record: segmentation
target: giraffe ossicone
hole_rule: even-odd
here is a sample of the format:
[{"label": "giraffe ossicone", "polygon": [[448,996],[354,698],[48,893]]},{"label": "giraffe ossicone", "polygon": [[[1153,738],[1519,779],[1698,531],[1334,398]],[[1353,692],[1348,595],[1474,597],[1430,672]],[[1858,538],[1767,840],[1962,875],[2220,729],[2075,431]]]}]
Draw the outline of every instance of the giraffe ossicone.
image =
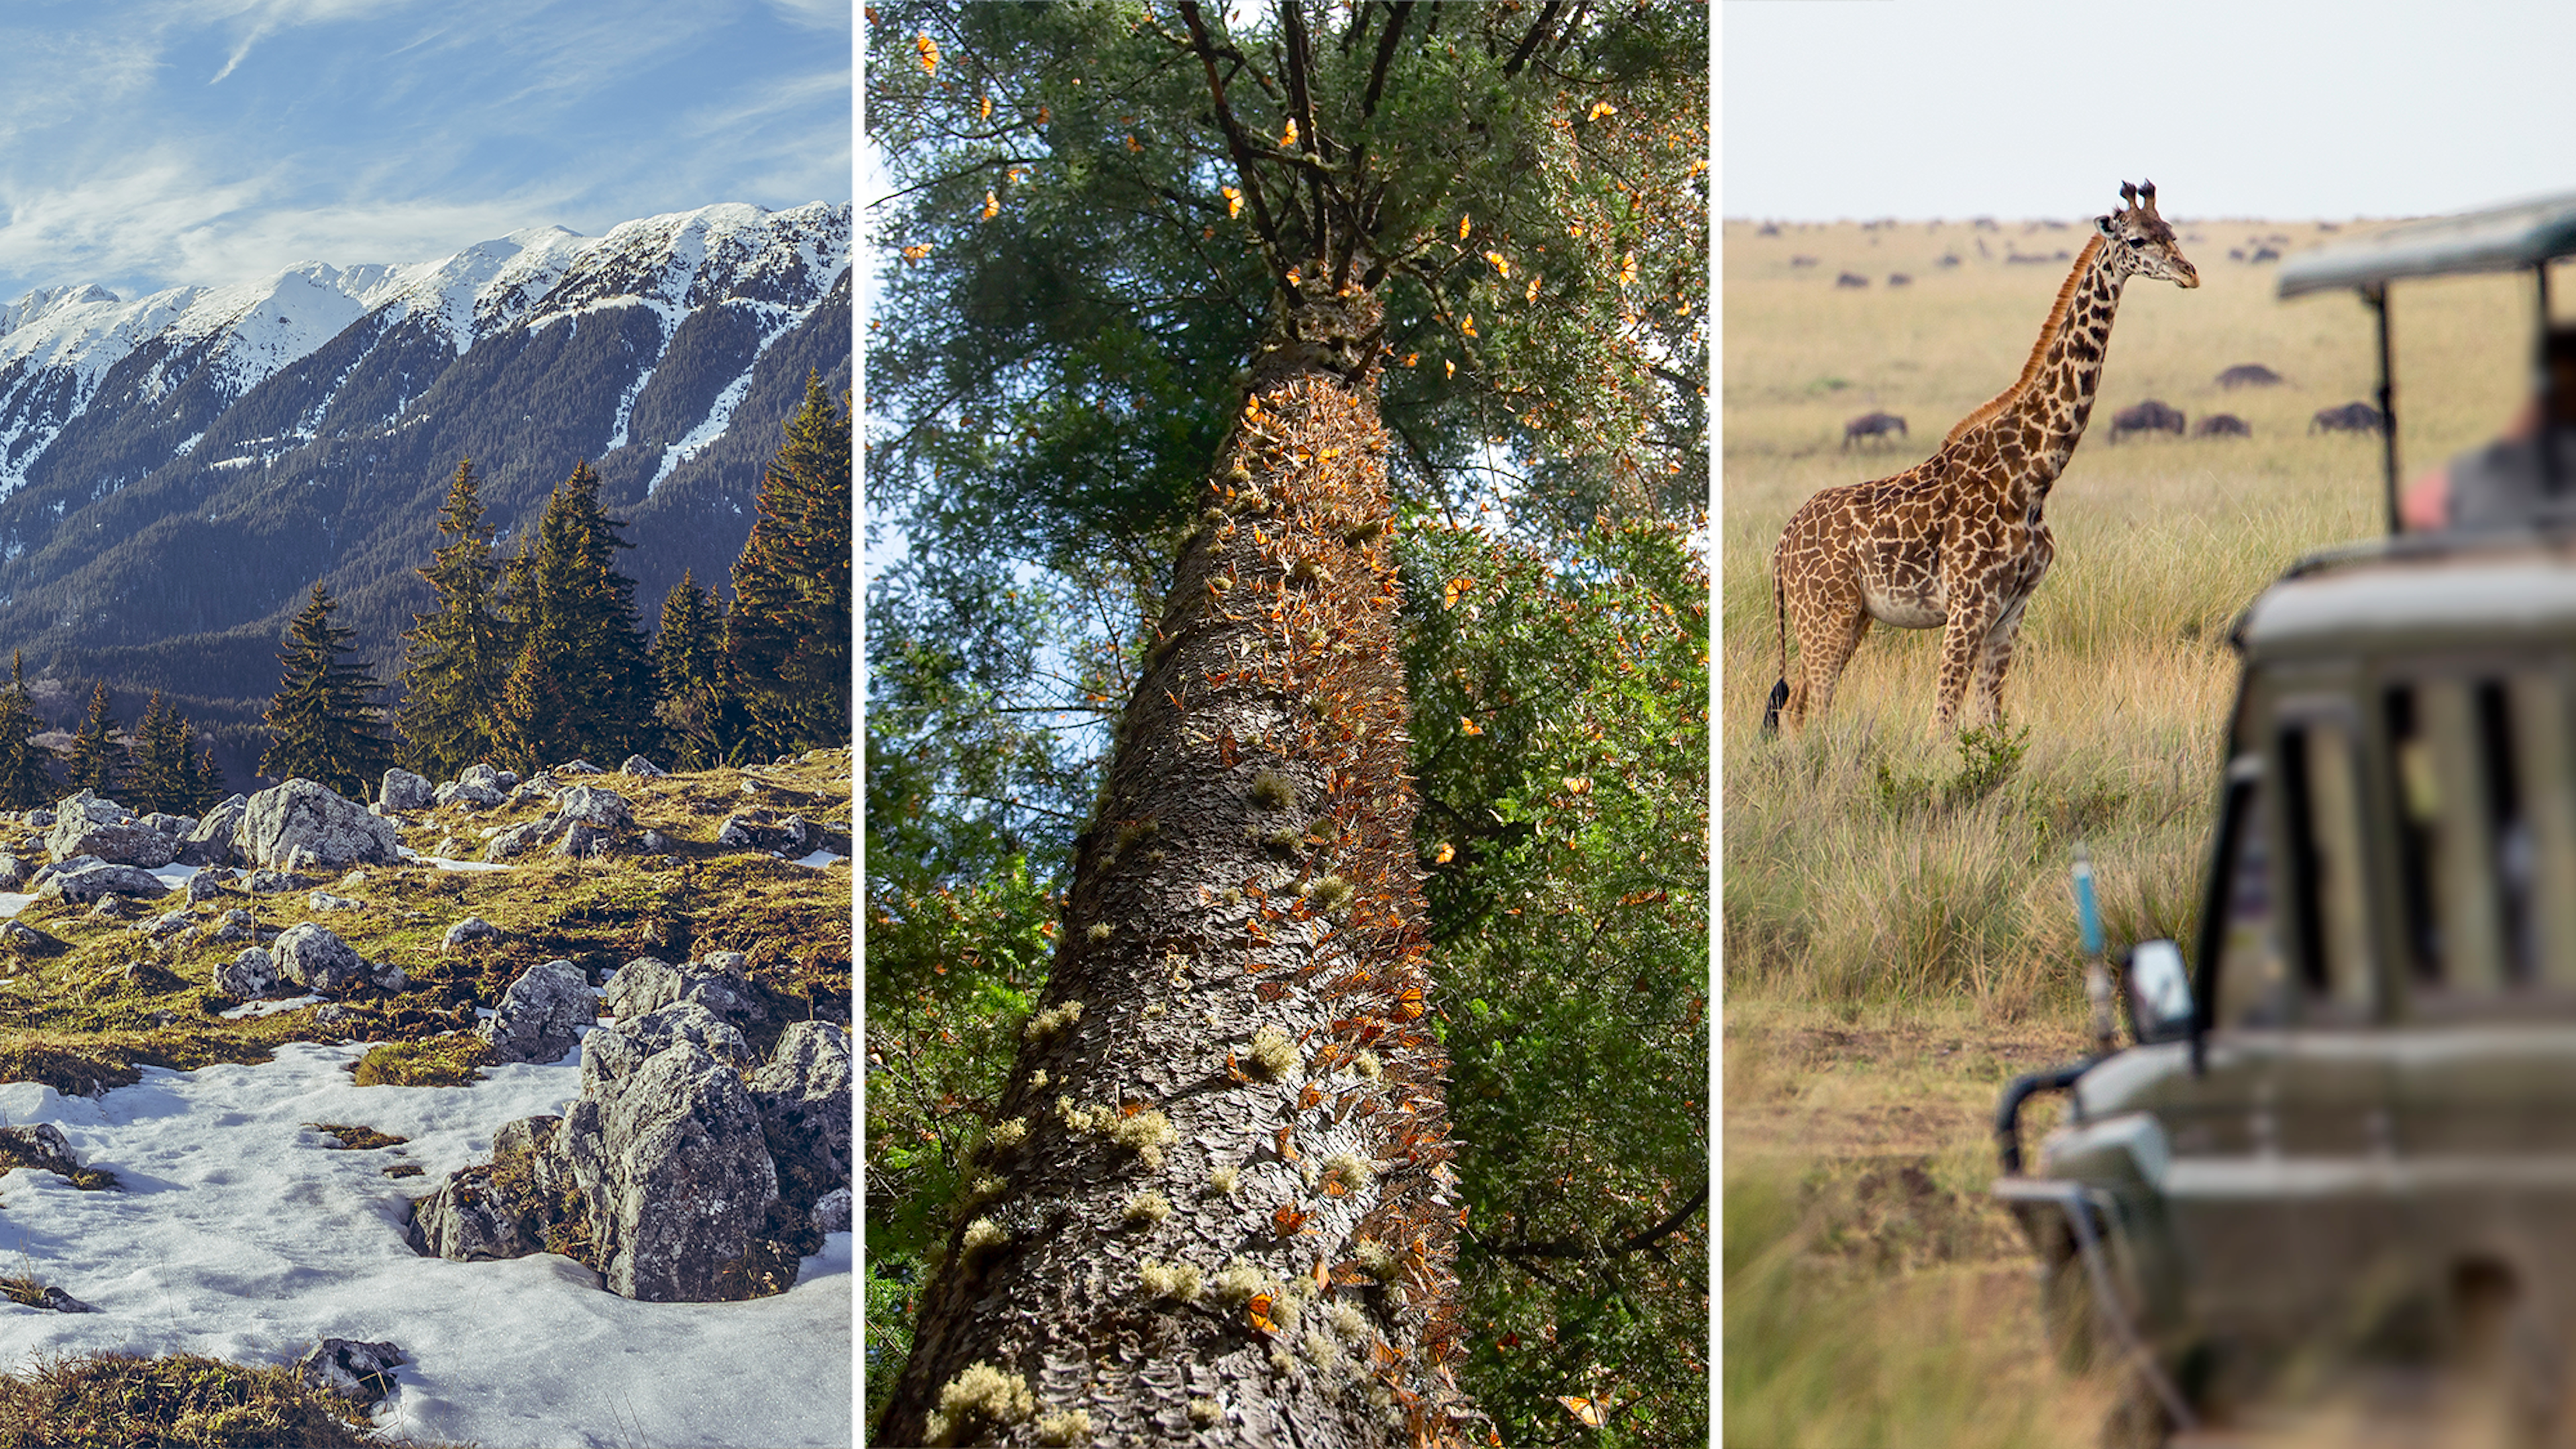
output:
[{"label": "giraffe ossicone", "polygon": [[[2024,608],[2054,559],[2044,503],[2081,437],[2095,397],[2114,315],[2127,280],[2141,275],[2196,289],[2199,277],[2156,208],[2154,183],[2122,183],[2123,210],[2100,217],[2060,291],[2018,380],[1953,426],[1931,458],[1890,478],[1820,489],[1792,515],[1773,553],[1772,568],[1782,667],[1765,709],[1763,732],[1774,732],[1784,718],[1793,729],[1827,712],[1838,679],[1874,621],[1905,628],[1943,629],[1932,731],[1953,729],[1973,678],[1982,719],[2000,721],[2002,688]],[[1790,668],[1788,642],[1794,628],[1799,663]]]}]

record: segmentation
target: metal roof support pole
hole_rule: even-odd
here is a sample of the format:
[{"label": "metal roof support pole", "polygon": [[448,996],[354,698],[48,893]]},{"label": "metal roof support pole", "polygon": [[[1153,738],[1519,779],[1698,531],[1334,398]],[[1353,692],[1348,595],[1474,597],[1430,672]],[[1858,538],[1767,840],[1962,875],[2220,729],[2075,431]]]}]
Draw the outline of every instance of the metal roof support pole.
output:
[{"label": "metal roof support pole", "polygon": [[2392,356],[2388,302],[2385,284],[2361,288],[2363,298],[2374,312],[2377,328],[2379,379],[2377,400],[2382,419],[2387,531],[2392,537],[2400,531],[2399,500],[2399,465],[2394,407]]}]

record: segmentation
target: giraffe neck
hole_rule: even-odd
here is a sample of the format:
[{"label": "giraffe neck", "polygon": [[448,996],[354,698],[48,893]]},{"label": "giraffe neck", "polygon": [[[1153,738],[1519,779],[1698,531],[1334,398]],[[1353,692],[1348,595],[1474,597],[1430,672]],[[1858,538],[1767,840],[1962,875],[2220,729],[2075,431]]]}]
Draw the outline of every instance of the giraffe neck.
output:
[{"label": "giraffe neck", "polygon": [[1955,427],[1946,442],[1966,445],[1969,456],[1990,453],[1999,463],[1999,478],[2017,509],[2038,506],[2066,465],[2088,421],[2126,274],[2115,267],[2101,238],[2090,239],[2067,279],[2018,381]]}]

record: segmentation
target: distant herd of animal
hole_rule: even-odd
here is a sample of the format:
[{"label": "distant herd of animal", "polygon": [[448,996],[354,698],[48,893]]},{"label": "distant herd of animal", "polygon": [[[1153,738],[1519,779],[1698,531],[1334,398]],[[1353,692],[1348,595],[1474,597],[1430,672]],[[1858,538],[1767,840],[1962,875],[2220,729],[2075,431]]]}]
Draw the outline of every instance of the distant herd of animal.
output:
[{"label": "distant herd of animal", "polygon": [[[2152,398],[2113,412],[2106,439],[2113,444],[2132,434],[2165,432],[2185,436],[2188,420],[2181,410]],[[2384,422],[2377,407],[2358,401],[2318,410],[2311,418],[2308,432],[2351,432],[2377,434]],[[1856,443],[1880,443],[1907,436],[1907,422],[1901,415],[1875,410],[1847,421],[1842,444],[1847,451]],[[2278,386],[2286,379],[2262,364],[2248,363],[2227,368],[2215,379],[2222,388]],[[2194,437],[2252,437],[2251,425],[2231,413],[2206,414],[2187,431]]]}]

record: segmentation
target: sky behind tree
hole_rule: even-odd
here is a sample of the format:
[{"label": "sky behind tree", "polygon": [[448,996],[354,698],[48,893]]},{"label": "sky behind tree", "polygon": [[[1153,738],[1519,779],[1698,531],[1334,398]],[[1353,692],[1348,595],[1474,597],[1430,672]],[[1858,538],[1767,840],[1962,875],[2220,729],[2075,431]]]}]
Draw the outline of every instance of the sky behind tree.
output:
[{"label": "sky behind tree", "polygon": [[171,286],[251,281],[308,259],[340,264],[425,261],[522,228],[553,224],[592,236],[636,217],[735,200],[775,208],[852,196],[852,12],[847,0],[249,0],[38,0],[0,7],[0,54],[10,57],[0,99],[0,304],[38,287],[93,282],[128,298]]},{"label": "sky behind tree", "polygon": [[2459,7],[2392,0],[2285,3],[2279,0],[2162,0],[2151,7],[2055,4],[2053,0],[1895,0],[1889,4],[1732,0],[1722,6],[1720,214],[1728,218],[1833,219],[2087,216],[2111,208],[2119,180],[2155,179],[2165,211],[2180,216],[2344,219],[2446,213],[2576,187],[2565,144],[2576,125],[2562,70],[2576,47],[2576,9],[2552,0],[2484,0]]}]

